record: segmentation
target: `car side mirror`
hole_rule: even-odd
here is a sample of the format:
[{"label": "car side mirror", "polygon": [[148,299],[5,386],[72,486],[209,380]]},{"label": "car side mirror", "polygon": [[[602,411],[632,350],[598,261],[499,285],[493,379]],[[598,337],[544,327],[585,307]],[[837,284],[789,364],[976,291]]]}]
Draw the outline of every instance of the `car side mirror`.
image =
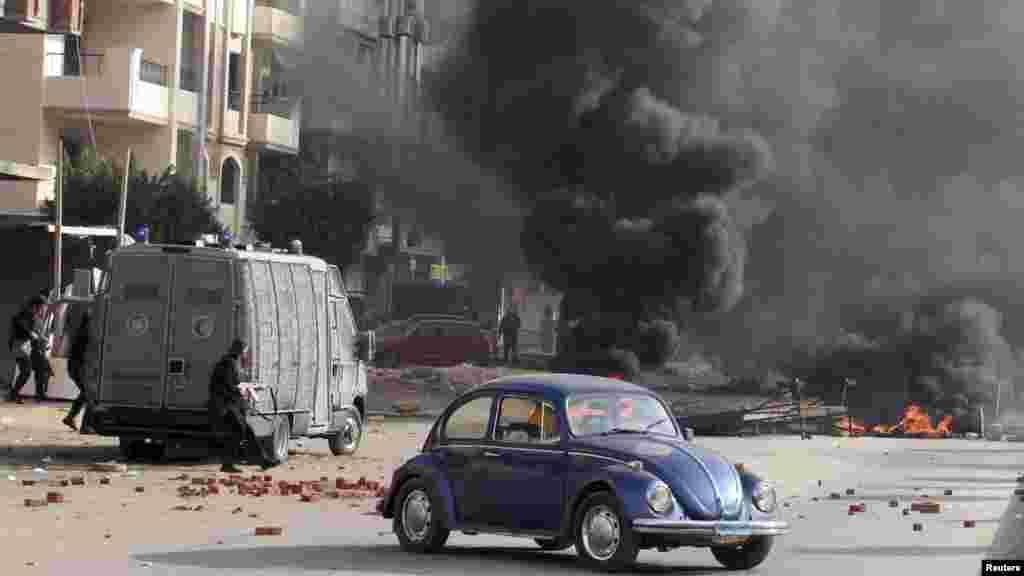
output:
[{"label": "car side mirror", "polygon": [[375,351],[375,336],[373,331],[363,331],[358,334],[356,345],[356,353],[359,360],[365,363],[370,363],[373,359]]},{"label": "car side mirror", "polygon": [[695,432],[693,428],[685,427],[683,430],[683,436],[686,442],[693,442],[695,437]]}]

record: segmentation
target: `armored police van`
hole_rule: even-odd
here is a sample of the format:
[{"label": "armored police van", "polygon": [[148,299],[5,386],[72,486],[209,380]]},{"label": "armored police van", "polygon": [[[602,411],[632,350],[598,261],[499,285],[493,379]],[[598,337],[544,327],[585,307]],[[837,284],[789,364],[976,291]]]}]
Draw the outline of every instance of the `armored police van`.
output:
[{"label": "armored police van", "polygon": [[143,444],[158,444],[185,439],[210,439],[211,435],[207,411],[210,372],[235,337],[248,341],[251,369],[242,373],[258,392],[247,421],[277,463],[287,460],[290,437],[321,437],[327,439],[334,455],[355,453],[363,432],[367,391],[366,365],[372,354],[372,333],[358,333],[339,269],[316,257],[243,247],[227,248],[200,246],[138,244],[111,252],[109,269],[93,300],[92,348],[87,354],[87,383],[95,400],[89,414],[89,425],[96,434],[119,437],[124,454],[131,457]]}]

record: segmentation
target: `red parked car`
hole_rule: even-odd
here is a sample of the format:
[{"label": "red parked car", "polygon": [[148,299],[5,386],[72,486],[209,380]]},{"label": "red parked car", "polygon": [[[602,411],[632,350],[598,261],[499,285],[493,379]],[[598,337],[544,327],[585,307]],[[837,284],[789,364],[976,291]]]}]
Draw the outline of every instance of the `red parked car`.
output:
[{"label": "red parked car", "polygon": [[399,330],[377,334],[376,363],[380,366],[398,367],[404,365],[431,366],[450,366],[465,363],[484,365],[489,363],[494,354],[496,344],[494,336],[474,322],[430,317],[405,323]]}]

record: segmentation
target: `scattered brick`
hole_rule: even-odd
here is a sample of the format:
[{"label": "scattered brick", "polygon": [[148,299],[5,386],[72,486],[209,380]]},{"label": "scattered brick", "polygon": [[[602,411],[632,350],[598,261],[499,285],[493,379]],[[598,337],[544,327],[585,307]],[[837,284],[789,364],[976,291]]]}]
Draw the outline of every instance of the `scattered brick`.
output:
[{"label": "scattered brick", "polygon": [[208,486],[213,486],[217,484],[217,478],[213,477],[206,479],[205,484]]},{"label": "scattered brick", "polygon": [[203,485],[207,483],[206,482],[205,479],[199,478],[192,478],[191,480],[191,484],[197,486]]},{"label": "scattered brick", "polygon": [[238,514],[243,512],[243,508],[241,507],[236,507],[232,512],[232,514]]},{"label": "scattered brick", "polygon": [[326,476],[321,476],[319,481],[322,482],[329,482],[329,478]]},{"label": "scattered brick", "polygon": [[75,486],[84,486],[85,484],[85,479],[86,478],[78,476],[80,477],[72,477],[70,480],[71,484]]},{"label": "scattered brick", "polygon": [[972,520],[964,520],[963,523],[963,527],[966,528],[972,528],[976,527],[976,521]]},{"label": "scattered brick", "polygon": [[830,494],[830,499],[837,500],[839,500],[841,497],[842,496],[838,493],[837,493],[834,492]]},{"label": "scattered brick", "polygon": [[912,503],[911,508],[914,511],[921,513],[936,514],[941,511],[941,505],[937,502],[928,501],[924,502],[918,502]]},{"label": "scattered brick", "polygon": [[136,493],[141,493],[145,492],[145,487],[141,486],[138,486],[134,488]]},{"label": "scattered brick", "polygon": [[857,504],[853,504],[849,505],[849,513],[852,515],[856,513],[862,513],[866,511],[866,504],[862,503]]},{"label": "scattered brick", "polygon": [[189,511],[190,509],[188,506],[184,505],[177,505],[172,508],[172,511]]},{"label": "scattered brick", "polygon": [[110,483],[110,478],[104,477],[99,480],[100,485],[109,485]]},{"label": "scattered brick", "polygon": [[855,494],[855,490],[851,488],[847,488],[849,489],[846,489],[846,495],[851,496]]},{"label": "scattered brick", "polygon": [[947,489],[944,491],[944,495],[947,496],[952,496],[953,494],[953,490],[951,489]]},{"label": "scattered brick", "polygon": [[[377,491],[375,495],[379,498],[383,498],[386,497],[389,491],[389,487],[385,486],[381,486]],[[818,498],[814,498],[815,502]]]},{"label": "scattered brick", "polygon": [[263,527],[257,527],[255,530],[255,536],[274,536],[283,534],[283,529],[280,527],[272,527],[267,526]]},{"label": "scattered brick", "polygon": [[264,475],[263,478],[262,478],[264,482],[273,482],[273,478],[272,475]]},{"label": "scattered brick", "polygon": [[323,494],[326,498],[333,499],[339,499],[341,498],[341,494],[339,491],[335,490],[331,490],[324,492],[324,494]]},{"label": "scattered brick", "polygon": [[207,488],[207,492],[210,494],[218,495],[220,494],[220,490],[219,486],[215,485],[211,485]]},{"label": "scattered brick", "polygon": [[35,485],[37,481],[33,480],[22,480],[22,486],[26,487],[30,487]]},{"label": "scattered brick", "polygon": [[1024,488],[1017,488],[1016,490],[1015,488],[1014,495],[1015,495],[1019,496],[1024,495]]},{"label": "scattered brick", "polygon": [[923,530],[923,525],[920,523],[914,523],[913,526],[913,531],[918,532],[924,531]]},{"label": "scattered brick", "polygon": [[904,508],[902,511],[902,515],[905,516],[909,516],[911,510],[907,508]]},{"label": "scattered brick", "polygon": [[307,494],[309,493],[301,495],[301,501],[304,502],[314,503],[319,501],[321,497],[319,494]]},{"label": "scattered brick", "polygon": [[35,508],[44,507],[47,505],[47,501],[42,499],[25,499],[24,502],[25,507],[31,508]]},{"label": "scattered brick", "polygon": [[51,484],[60,487],[68,487],[71,485],[71,481],[67,479],[61,479]]},{"label": "scattered brick", "polygon": [[46,496],[46,501],[49,503],[64,503],[64,497],[62,493],[58,492],[48,492]]},{"label": "scattered brick", "polygon": [[172,480],[177,481],[184,481],[189,480],[189,475],[183,473],[178,476],[172,478]]}]

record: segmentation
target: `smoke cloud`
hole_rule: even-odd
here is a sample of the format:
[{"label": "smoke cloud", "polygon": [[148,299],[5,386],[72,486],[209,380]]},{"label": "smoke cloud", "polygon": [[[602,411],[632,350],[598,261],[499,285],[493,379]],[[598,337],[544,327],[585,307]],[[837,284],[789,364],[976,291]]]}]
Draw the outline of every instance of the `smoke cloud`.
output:
[{"label": "smoke cloud", "polygon": [[679,310],[717,311],[732,308],[743,294],[744,238],[728,210],[727,195],[756,181],[770,165],[767,144],[751,132],[732,129],[697,111],[685,110],[666,96],[665,86],[684,80],[702,40],[698,27],[710,2],[489,0],[476,5],[465,25],[459,46],[449,57],[430,93],[446,127],[469,158],[515,187],[527,213],[522,236],[523,251],[532,269],[546,282],[566,295],[562,320],[576,322],[574,354],[581,357],[603,349],[620,356],[623,349],[649,363],[661,363],[675,346],[676,332],[660,319],[677,319]]},{"label": "smoke cloud", "polygon": [[[755,205],[749,228],[752,250],[746,276],[746,297],[725,318],[693,319],[689,329],[709,353],[724,356],[731,371],[761,372],[789,354],[794,345],[820,345],[842,331],[860,329],[879,312],[892,318],[928,294],[982,297],[1006,313],[1004,333],[1019,346],[1024,340],[1020,318],[1024,308],[1017,292],[1024,266],[1018,247],[1024,239],[1014,217],[1024,199],[1019,165],[1021,101],[1022,7],[1010,2],[987,1],[971,3],[930,0],[853,2],[792,0],[755,1],[727,0],[712,2],[703,18],[700,66],[677,92],[735,122],[756,128],[775,150],[776,173],[738,196],[737,202]],[[881,336],[899,329],[898,325],[878,328]]]}]

